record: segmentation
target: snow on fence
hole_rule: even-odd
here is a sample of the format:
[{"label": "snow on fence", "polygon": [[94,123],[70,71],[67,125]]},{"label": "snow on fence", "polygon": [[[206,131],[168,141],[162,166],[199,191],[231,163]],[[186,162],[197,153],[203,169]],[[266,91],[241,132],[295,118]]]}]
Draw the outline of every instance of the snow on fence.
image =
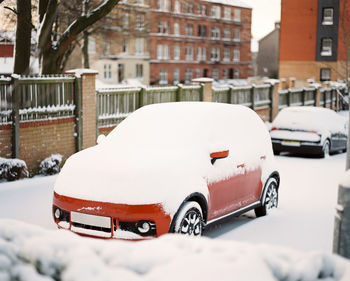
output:
[{"label": "snow on fence", "polygon": [[38,77],[34,76],[16,76],[12,79],[8,78],[6,79],[0,78],[0,124],[11,122],[12,114],[14,107],[12,101],[16,101],[16,108],[18,108],[20,121],[30,121],[61,117],[74,116],[75,105],[74,100],[74,84],[75,78],[71,76],[56,75],[54,76],[42,76]]}]

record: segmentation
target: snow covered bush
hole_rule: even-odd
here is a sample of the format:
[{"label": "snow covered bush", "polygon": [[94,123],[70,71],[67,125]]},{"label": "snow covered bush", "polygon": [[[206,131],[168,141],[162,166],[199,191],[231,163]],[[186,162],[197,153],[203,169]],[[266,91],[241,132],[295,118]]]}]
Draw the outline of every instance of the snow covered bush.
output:
[{"label": "snow covered bush", "polygon": [[107,241],[80,237],[70,232],[62,230],[51,231],[17,221],[0,219],[0,281],[16,281],[52,281],[56,280],[67,281],[97,281],[112,280],[135,281],[188,281],[192,280],[211,281],[215,280],[226,281],[238,280],[243,281],[346,281],[350,280],[350,262],[335,255],[323,253],[300,252],[270,245],[256,245],[247,243],[204,238],[194,238],[177,235],[165,235],[157,239],[133,243],[122,241]]},{"label": "snow covered bush", "polygon": [[29,175],[26,163],[22,160],[18,159],[11,159],[1,158],[0,156],[0,180],[3,179],[7,179],[5,180],[12,181],[17,180],[23,177],[28,177]]},{"label": "snow covered bush", "polygon": [[53,154],[49,157],[48,157],[41,162],[40,165],[40,174],[48,175],[52,175],[58,173],[60,170],[60,165],[62,161],[62,155],[58,154]]}]

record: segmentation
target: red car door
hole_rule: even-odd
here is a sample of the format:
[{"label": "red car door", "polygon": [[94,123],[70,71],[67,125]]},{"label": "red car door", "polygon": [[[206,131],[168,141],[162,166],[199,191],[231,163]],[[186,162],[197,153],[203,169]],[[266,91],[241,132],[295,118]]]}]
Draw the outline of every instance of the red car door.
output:
[{"label": "red car door", "polygon": [[208,184],[209,192],[209,212],[208,221],[233,212],[251,204],[259,200],[262,191],[261,174],[261,167],[254,169],[248,169],[243,162],[237,166],[237,173],[228,179]]}]

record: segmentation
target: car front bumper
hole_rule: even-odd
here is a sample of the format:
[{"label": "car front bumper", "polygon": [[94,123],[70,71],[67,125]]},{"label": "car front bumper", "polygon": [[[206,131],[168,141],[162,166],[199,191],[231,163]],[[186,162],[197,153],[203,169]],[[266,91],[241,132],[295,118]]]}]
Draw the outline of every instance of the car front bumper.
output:
[{"label": "car front bumper", "polygon": [[[141,240],[156,237],[169,232],[171,222],[171,218],[169,214],[165,213],[161,204],[134,205],[120,204],[102,202],[78,199],[61,195],[54,192],[53,203],[53,217],[59,228],[66,229],[83,236],[93,237],[107,239],[114,239]],[[138,233],[136,224],[141,221],[148,221],[155,230],[150,235]],[[122,225],[136,225],[130,229],[135,230],[137,231],[130,231],[120,229]],[[61,215],[58,219],[55,215],[55,211],[59,208]]]},{"label": "car front bumper", "polygon": [[272,139],[273,151],[276,153],[283,152],[298,153],[302,154],[319,155],[322,153],[323,146],[318,142],[316,143],[312,142],[298,141],[292,141],[289,143],[282,140],[276,139]]}]

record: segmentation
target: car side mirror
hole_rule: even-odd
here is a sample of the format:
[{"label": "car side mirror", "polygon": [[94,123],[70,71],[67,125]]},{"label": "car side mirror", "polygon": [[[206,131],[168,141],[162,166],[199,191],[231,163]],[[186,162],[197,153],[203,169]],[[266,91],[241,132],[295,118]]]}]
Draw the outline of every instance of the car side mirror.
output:
[{"label": "car side mirror", "polygon": [[225,151],[214,152],[210,154],[211,162],[213,166],[214,164],[215,163],[217,159],[222,159],[228,157],[229,153],[229,150],[223,150]]},{"label": "car side mirror", "polygon": [[106,136],[102,134],[98,136],[96,143],[98,145],[102,143],[103,143],[106,138]]}]

